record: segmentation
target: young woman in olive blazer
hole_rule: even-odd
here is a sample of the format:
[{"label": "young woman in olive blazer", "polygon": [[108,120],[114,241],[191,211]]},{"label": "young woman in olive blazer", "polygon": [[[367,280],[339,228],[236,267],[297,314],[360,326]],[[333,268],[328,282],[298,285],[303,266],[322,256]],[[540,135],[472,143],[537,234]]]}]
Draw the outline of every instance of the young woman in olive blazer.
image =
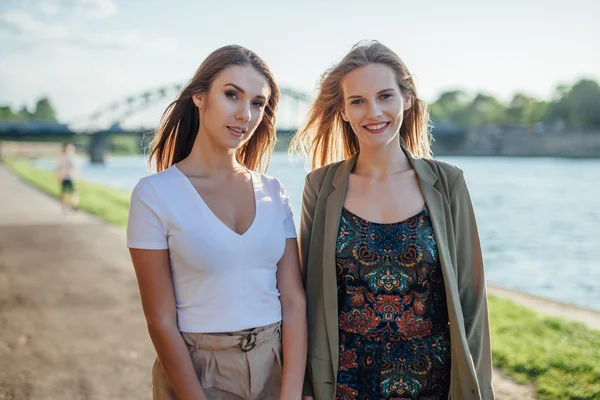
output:
[{"label": "young woman in olive blazer", "polygon": [[[304,148],[312,160],[314,170],[307,176],[303,197],[300,234],[300,253],[308,304],[309,355],[304,391],[305,399],[326,400],[369,397],[356,386],[341,385],[338,379],[340,368],[340,342],[339,265],[336,269],[336,249],[343,210],[358,210],[370,220],[396,221],[414,213],[425,205],[437,248],[438,267],[443,275],[449,339],[446,382],[428,393],[440,393],[438,398],[494,400],[489,327],[484,267],[474,212],[465,179],[461,170],[448,164],[430,159],[427,107],[418,99],[413,81],[405,66],[395,53],[379,43],[374,42],[356,47],[337,65],[324,75],[318,96],[313,105],[306,128],[299,132],[291,147],[296,150]],[[399,380],[393,388],[368,388],[382,392],[367,392],[379,398],[419,398],[425,388]]]}]

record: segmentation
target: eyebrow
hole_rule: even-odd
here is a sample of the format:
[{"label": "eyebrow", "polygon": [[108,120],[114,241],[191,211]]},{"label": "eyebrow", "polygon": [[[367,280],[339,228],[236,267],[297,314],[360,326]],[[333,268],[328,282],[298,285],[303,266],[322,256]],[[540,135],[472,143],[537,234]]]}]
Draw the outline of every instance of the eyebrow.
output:
[{"label": "eyebrow", "polygon": [[[382,90],[377,93],[378,95],[388,91],[392,91],[395,89],[391,88],[387,88],[387,89]],[[349,96],[345,99],[347,100],[355,98],[360,98],[363,96],[354,95],[353,96]]]},{"label": "eyebrow", "polygon": [[[228,83],[224,85],[224,87],[229,86],[233,87],[234,88],[243,94],[245,94],[245,91],[240,87],[232,83]],[[263,95],[258,95],[254,97],[257,98],[259,98],[265,100],[265,102],[267,98]]]}]

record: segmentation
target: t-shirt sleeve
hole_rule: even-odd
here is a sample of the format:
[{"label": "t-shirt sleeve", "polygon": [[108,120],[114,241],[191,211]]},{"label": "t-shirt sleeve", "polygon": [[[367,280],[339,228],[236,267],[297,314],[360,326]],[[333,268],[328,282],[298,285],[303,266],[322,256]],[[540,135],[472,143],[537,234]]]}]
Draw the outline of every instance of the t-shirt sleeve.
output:
[{"label": "t-shirt sleeve", "polygon": [[158,250],[168,249],[167,232],[160,211],[155,189],[148,180],[142,179],[135,187],[132,192],[127,227],[127,247],[132,248]]},{"label": "t-shirt sleeve", "polygon": [[292,208],[291,208],[288,195],[284,187],[278,181],[280,188],[280,194],[284,212],[284,227],[286,238],[296,238],[297,236]]}]

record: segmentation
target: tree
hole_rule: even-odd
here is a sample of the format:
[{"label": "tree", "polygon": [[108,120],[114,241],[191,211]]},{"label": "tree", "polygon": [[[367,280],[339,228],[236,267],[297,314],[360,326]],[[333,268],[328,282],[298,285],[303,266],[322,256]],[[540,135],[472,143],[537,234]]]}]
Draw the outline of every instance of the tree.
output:
[{"label": "tree", "polygon": [[20,120],[28,120],[30,119],[32,114],[29,112],[26,105],[23,105],[19,111],[16,115],[15,119]]},{"label": "tree", "polygon": [[51,121],[57,122],[55,112],[48,98],[43,97],[37,101],[35,110],[32,115],[33,119]]},{"label": "tree", "polygon": [[485,94],[479,93],[466,108],[457,115],[457,121],[460,125],[470,127],[477,126],[502,124],[506,122],[505,113],[505,107],[498,100],[491,96]]},{"label": "tree", "polygon": [[438,100],[430,105],[430,112],[432,120],[439,122],[456,122],[457,115],[463,111],[469,105],[469,99],[465,92],[458,90],[443,92],[438,99]]},{"label": "tree", "polygon": [[15,118],[15,114],[14,114],[9,106],[0,106],[0,120],[2,121],[11,120]]},{"label": "tree", "polygon": [[567,100],[569,89],[568,85],[563,84],[559,84],[555,89],[552,99],[547,108],[543,120],[546,122],[561,122],[566,124],[568,120],[569,109]]},{"label": "tree", "polygon": [[531,125],[542,120],[547,104],[547,102],[539,101],[534,98],[521,93],[516,93],[506,108],[506,121],[512,124],[527,125]]},{"label": "tree", "polygon": [[569,113],[568,122],[570,126],[580,128],[596,128],[600,127],[600,87],[596,81],[586,79],[582,79],[575,84],[568,93],[567,101]]},{"label": "tree", "polygon": [[569,88],[567,85],[559,85],[556,89],[552,100],[548,107],[544,117],[544,121],[554,122],[561,121],[571,128],[600,128],[600,87],[597,82],[587,79],[582,79]]},{"label": "tree", "polygon": [[546,115],[549,103],[545,101],[536,101],[531,105],[531,110],[529,114],[529,119],[526,123],[532,125],[543,121],[544,114]]}]

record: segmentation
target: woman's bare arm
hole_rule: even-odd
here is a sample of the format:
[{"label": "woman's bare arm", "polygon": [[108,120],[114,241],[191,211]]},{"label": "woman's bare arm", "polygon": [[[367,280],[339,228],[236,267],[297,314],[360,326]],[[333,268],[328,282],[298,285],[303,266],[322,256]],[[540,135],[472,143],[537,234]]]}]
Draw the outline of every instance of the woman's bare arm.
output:
[{"label": "woman's bare arm", "polygon": [[306,367],[307,343],[306,301],[300,269],[297,239],[288,237],[283,257],[278,263],[277,274],[278,287],[281,297],[283,321],[282,336],[283,360],[283,372],[281,393],[280,400],[300,400]]},{"label": "woman's bare arm", "polygon": [[178,398],[184,400],[206,400],[207,398],[202,389],[186,345],[178,329],[175,298],[170,267],[168,250],[157,250],[135,249],[131,248],[130,253],[136,274],[144,312],[146,319],[150,336],[156,350],[162,366]]}]

